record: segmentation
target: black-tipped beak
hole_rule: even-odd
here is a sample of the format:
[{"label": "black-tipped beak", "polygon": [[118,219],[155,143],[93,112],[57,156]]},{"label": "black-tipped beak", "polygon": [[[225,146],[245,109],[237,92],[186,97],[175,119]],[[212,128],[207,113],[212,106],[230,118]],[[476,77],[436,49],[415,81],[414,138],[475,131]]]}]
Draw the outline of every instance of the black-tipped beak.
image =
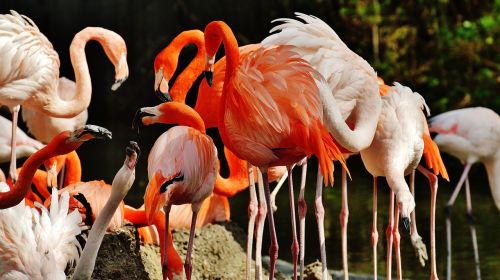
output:
[{"label": "black-tipped beak", "polygon": [[138,109],[135,114],[132,125],[132,129],[134,130],[137,129],[137,133],[139,134],[140,127],[142,124],[142,118],[148,116],[154,116],[154,115],[143,111],[140,109]]},{"label": "black-tipped beak", "polygon": [[115,80],[115,81],[111,88],[112,91],[116,91],[128,78],[128,75],[123,78],[122,78]]},{"label": "black-tipped beak", "polygon": [[409,218],[407,217],[403,217],[402,220],[403,225],[407,233],[410,233],[410,225],[411,223]]},{"label": "black-tipped beak", "polygon": [[164,93],[162,93],[158,88],[156,91],[155,89],[155,94],[157,97],[158,98],[163,102],[169,102],[173,101],[169,93],[168,92]]},{"label": "black-tipped beak", "polygon": [[99,126],[93,125],[86,125],[83,127],[78,129],[73,132],[71,138],[70,136],[70,140],[75,141],[86,141],[92,139],[112,139],[112,133],[108,130],[105,128]]},{"label": "black-tipped beak", "polygon": [[204,75],[206,79],[209,86],[211,87],[213,83],[213,72],[211,71],[204,71]]},{"label": "black-tipped beak", "polygon": [[130,141],[126,148],[126,155],[127,159],[126,159],[128,167],[131,169],[135,168],[135,166],[137,162],[141,152],[139,147],[137,143],[133,141]]}]

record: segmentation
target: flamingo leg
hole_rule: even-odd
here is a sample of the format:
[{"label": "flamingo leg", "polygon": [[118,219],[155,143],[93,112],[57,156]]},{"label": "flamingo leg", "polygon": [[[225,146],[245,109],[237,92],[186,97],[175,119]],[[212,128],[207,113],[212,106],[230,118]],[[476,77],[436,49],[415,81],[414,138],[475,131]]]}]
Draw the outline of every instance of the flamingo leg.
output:
[{"label": "flamingo leg", "polygon": [[[418,233],[416,219],[416,210],[414,209],[411,214],[411,218],[412,222],[411,224],[410,233],[412,245],[414,247],[415,253],[420,262],[421,266],[425,268],[425,262],[428,258],[426,246],[423,242],[421,237]],[[411,193],[415,198],[415,170],[410,175],[410,180],[409,184]]]},{"label": "flamingo leg", "polygon": [[348,269],[347,243],[347,227],[349,214],[347,194],[347,179],[346,170],[342,167],[342,181],[341,185],[342,191],[342,203],[340,215],[339,217],[341,226],[342,251],[342,258],[344,274],[344,280],[348,280],[349,276]]},{"label": "flamingo leg", "polygon": [[436,255],[435,232],[435,214],[436,204],[438,185],[438,180],[437,176],[422,166],[420,164],[417,169],[428,178],[431,190],[431,195],[430,228],[430,243],[431,265],[431,275],[430,280],[437,280],[438,278],[437,274],[436,259]]},{"label": "flamingo leg", "polygon": [[296,229],[296,224],[295,207],[294,200],[293,179],[292,174],[293,174],[291,166],[288,166],[287,169],[289,180],[288,179],[289,195],[289,199],[291,215],[292,235],[292,243],[291,247],[293,264],[294,273],[293,274],[293,279],[296,280],[297,278],[297,264],[299,248]]},{"label": "flamingo leg", "polygon": [[248,208],[248,217],[249,215],[247,242],[247,249],[246,272],[246,279],[249,280],[251,276],[252,248],[253,250],[253,239],[255,224],[255,220],[257,215],[258,207],[256,191],[255,187],[254,170],[252,165],[248,162],[249,190],[250,188],[250,200]]},{"label": "flamingo leg", "polygon": [[307,211],[307,205],[304,198],[306,178],[307,172],[307,160],[305,160],[302,165],[302,169],[300,187],[299,195],[298,200],[298,205],[299,227],[299,249],[300,257],[299,255],[300,265],[300,280],[303,280],[304,276],[304,266],[305,244],[305,219]]},{"label": "flamingo leg", "polygon": [[386,234],[387,243],[386,266],[386,278],[388,279],[392,279],[391,274],[392,276],[392,251],[393,237],[392,230],[394,226],[394,193],[391,188],[390,195],[389,218],[388,227],[387,225]]},{"label": "flamingo leg", "polygon": [[373,177],[373,215],[372,232],[372,236],[371,240],[373,253],[373,262],[374,280],[377,280],[378,275],[377,268],[377,260],[378,262],[377,253],[377,248],[378,240],[379,236],[377,228],[377,177]]},{"label": "flamingo leg", "polygon": [[12,107],[12,121],[11,142],[11,156],[9,170],[9,174],[11,178],[13,183],[15,183],[16,182],[18,177],[16,171],[16,137],[18,118],[18,114],[20,109],[20,105],[15,105],[17,106]]},{"label": "flamingo leg", "polygon": [[[166,280],[168,276],[168,261],[167,263],[168,242],[166,242],[168,239],[168,230],[164,232],[164,240],[163,244],[162,264],[162,268],[163,280]],[[171,206],[172,205],[168,204],[164,206],[165,218],[165,228],[169,228],[169,215],[171,208]]]},{"label": "flamingo leg", "polygon": [[471,235],[474,253],[475,266],[476,270],[477,279],[479,280],[481,279],[480,264],[478,249],[477,238],[476,233],[473,216],[472,215],[472,205],[470,191],[469,180],[467,179],[466,178],[465,185],[466,200],[467,214]]},{"label": "flamingo leg", "polygon": [[322,279],[328,279],[328,273],[326,259],[326,247],[325,243],[324,224],[324,209],[322,201],[323,176],[320,168],[318,164],[318,172],[316,185],[315,206],[315,213],[317,221],[321,256],[322,270]]},{"label": "flamingo leg", "polygon": [[186,253],[186,257],[184,267],[186,275],[186,279],[189,280],[191,279],[192,271],[192,266],[191,257],[195,233],[197,216],[199,211],[199,207],[198,206],[195,210],[193,206],[193,211],[189,237],[188,246]]},{"label": "flamingo leg", "polygon": [[270,193],[268,176],[267,169],[262,172],[264,184],[265,197],[266,199],[268,216],[269,230],[271,237],[271,244],[269,249],[270,263],[270,268],[269,279],[272,280],[274,279],[275,266],[278,255],[278,248],[279,250],[278,244],[275,227],[274,220],[273,212],[272,211]]},{"label": "flamingo leg", "polygon": [[264,185],[261,171],[258,169],[258,184],[259,206],[257,216],[257,224],[256,226],[257,230],[256,243],[255,264],[256,268],[255,269],[255,280],[262,280],[262,243],[264,226],[267,213],[267,206],[265,198]]},{"label": "flamingo leg", "polygon": [[451,209],[468,175],[471,165],[470,163],[467,163],[464,168],[462,175],[449,200],[446,207],[446,221],[447,243],[447,280],[451,280],[451,258],[452,254],[451,241]]},{"label": "flamingo leg", "polygon": [[[279,192],[285,181],[288,177],[288,172],[286,172],[280,179],[277,184],[273,190],[271,194],[271,198],[272,208],[274,212],[277,211],[277,207],[275,203],[276,197],[278,192]],[[293,167],[292,168],[293,170]]]},{"label": "flamingo leg", "polygon": [[402,267],[401,262],[400,245],[400,241],[401,239],[399,231],[399,221],[400,211],[399,207],[395,207],[394,220],[394,224],[392,233],[393,235],[394,246],[396,262],[397,277],[400,280],[402,279]]}]

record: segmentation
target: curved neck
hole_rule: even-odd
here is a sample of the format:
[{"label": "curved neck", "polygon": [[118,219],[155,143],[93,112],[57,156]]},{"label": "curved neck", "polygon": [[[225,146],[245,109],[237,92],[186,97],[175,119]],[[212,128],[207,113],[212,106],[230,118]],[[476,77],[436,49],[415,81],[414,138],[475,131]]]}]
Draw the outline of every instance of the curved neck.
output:
[{"label": "curved neck", "polygon": [[71,279],[90,279],[93,272],[98,251],[102,242],[106,230],[115,212],[128,191],[133,182],[134,171],[130,169],[124,164],[115,176],[113,181],[111,194],[105,205],[94,223],[90,232],[79,262]]},{"label": "curved neck", "polygon": [[225,110],[224,111],[228,91],[230,88],[230,81],[239,63],[239,52],[237,40],[228,25],[221,21],[213,21],[206,26],[205,33],[205,41],[207,53],[208,56],[213,57],[222,43],[224,46],[226,57],[226,69],[223,89],[219,106],[218,118],[219,128],[223,128],[223,118]]},{"label": "curved neck", "polygon": [[76,151],[72,151],[71,153],[67,154],[65,161],[66,170],[65,177],[65,181],[64,185],[67,186],[74,183],[81,182],[82,171],[81,168],[81,164],[80,160]]},{"label": "curved neck", "polygon": [[[166,69],[173,74],[177,66],[180,53],[183,48],[189,44],[193,44],[198,48],[195,56],[188,65],[179,75],[169,92],[173,100],[178,102],[185,103],[186,95],[193,84],[204,69],[205,57],[205,50],[203,33],[199,30],[191,30],[180,33],[161,53],[156,57],[161,61],[169,61],[172,69]],[[166,65],[160,65],[157,66],[169,67]]]},{"label": "curved neck", "polygon": [[228,149],[224,146],[224,151],[228,165],[230,173],[229,178],[223,178],[218,172],[214,188],[214,193],[227,197],[231,197],[243,190],[244,190],[249,186],[247,165],[246,161],[242,160],[237,157]]},{"label": "curved neck", "polygon": [[[335,139],[341,146],[352,152],[358,152],[370,146],[376,131],[379,117],[382,107],[382,102],[379,94],[377,81],[374,74],[374,78],[370,80],[364,88],[367,89],[362,98],[358,99],[356,106],[350,116],[346,119],[343,118],[337,102],[332,94],[331,89],[327,86],[325,82],[317,82],[321,101],[323,108],[323,112],[324,124]],[[355,125],[351,130],[346,121]]]},{"label": "curved neck", "polygon": [[74,117],[88,107],[90,103],[92,90],[91,78],[89,72],[85,51],[85,47],[88,41],[95,40],[104,48],[108,57],[111,60],[109,48],[111,44],[108,39],[107,32],[102,28],[85,28],[85,29],[76,34],[70,46],[70,56],[75,76],[76,88],[76,93],[73,99],[67,100],[62,99],[57,93],[51,95],[51,99],[50,100],[43,109],[53,117],[68,118]]},{"label": "curved neck", "polygon": [[81,142],[73,142],[69,143],[66,141],[68,138],[68,132],[62,132],[51,140],[46,146],[35,153],[28,158],[23,165],[18,177],[18,180],[13,188],[7,192],[0,193],[0,209],[12,207],[20,203],[27,193],[31,185],[31,183],[37,169],[49,158],[75,150],[83,143]]},{"label": "curved neck", "polygon": [[500,210],[500,152],[496,152],[498,154],[491,159],[484,161],[484,163],[488,176],[489,184],[495,204],[498,210]]},{"label": "curved neck", "polygon": [[182,103],[176,102],[166,102],[155,107],[162,113],[156,117],[147,117],[143,118],[145,124],[152,123],[177,124],[180,125],[188,126],[196,129],[205,134],[205,126],[203,121],[197,112],[190,107]]}]

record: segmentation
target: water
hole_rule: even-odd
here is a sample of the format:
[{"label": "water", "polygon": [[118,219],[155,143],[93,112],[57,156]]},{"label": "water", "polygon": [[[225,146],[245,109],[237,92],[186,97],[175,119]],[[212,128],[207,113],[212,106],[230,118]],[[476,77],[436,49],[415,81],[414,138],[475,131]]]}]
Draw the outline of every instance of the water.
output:
[{"label": "water", "polygon": [[[349,221],[348,226],[348,249],[349,271],[372,274],[371,230],[372,224],[372,178],[364,169],[359,157],[352,157],[348,162],[353,179],[348,184]],[[499,228],[499,212],[494,205],[487,184],[486,174],[483,167],[476,165],[471,170],[471,192],[483,279],[498,279],[500,275],[500,242],[497,238]],[[113,131],[123,129],[114,140],[114,144],[96,142],[85,144],[80,151],[84,167],[84,179],[102,178],[109,182],[123,160],[126,138],[122,135],[129,135],[128,124],[109,124],[115,127]],[[475,274],[471,238],[466,216],[465,195],[462,190],[453,208],[452,219],[453,241],[453,279],[475,279]],[[334,188],[324,188],[325,228],[328,268],[333,269],[342,269],[341,258],[341,245],[339,215],[341,204],[340,177],[340,168],[336,166]],[[446,273],[446,236],[444,208],[459,177],[462,168],[455,160],[445,156],[452,182],[439,181],[436,215],[437,274],[444,280]],[[315,189],[316,164],[313,160],[309,165],[306,192],[308,211],[306,219],[306,247],[305,262],[309,263],[320,258],[313,201]],[[134,206],[142,205],[142,195],[147,184],[146,167],[146,154],[152,144],[153,139],[167,128],[165,125],[143,129],[139,138],[130,131],[132,138],[138,139],[144,153],[137,168],[137,180],[126,201]],[[279,257],[290,262],[291,231],[289,209],[288,192],[286,184],[277,197],[278,210],[275,214],[277,233],[280,246]],[[385,258],[386,238],[385,231],[388,219],[389,190],[384,178],[378,178],[378,230],[379,234],[378,253],[378,262],[379,274],[385,275]],[[429,203],[430,191],[427,181],[423,175],[417,173],[416,180],[417,225],[430,257],[429,232]],[[423,269],[414,254],[409,235],[401,228],[401,252],[404,277],[412,279],[428,279],[430,266],[429,261]],[[231,199],[231,219],[243,228],[247,227],[247,213],[248,191],[244,191]],[[263,253],[267,254],[269,239],[266,225],[264,235]],[[294,174],[296,195],[297,197],[300,175],[300,171],[296,169]],[[214,131],[210,131],[216,143],[220,142]],[[99,162],[114,163],[104,166]],[[393,275],[395,275],[395,262],[393,262]]]}]

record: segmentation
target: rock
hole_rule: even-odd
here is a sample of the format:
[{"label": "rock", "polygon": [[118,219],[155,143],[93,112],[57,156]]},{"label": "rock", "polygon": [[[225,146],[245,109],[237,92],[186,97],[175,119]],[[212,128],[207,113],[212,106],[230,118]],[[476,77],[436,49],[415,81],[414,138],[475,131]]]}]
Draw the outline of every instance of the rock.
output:
[{"label": "rock", "polygon": [[[317,261],[316,261],[304,267],[304,279],[307,280],[317,280],[315,279],[321,280],[322,278],[322,266],[321,262]],[[332,280],[333,279],[330,273],[328,275],[328,280]]]}]

